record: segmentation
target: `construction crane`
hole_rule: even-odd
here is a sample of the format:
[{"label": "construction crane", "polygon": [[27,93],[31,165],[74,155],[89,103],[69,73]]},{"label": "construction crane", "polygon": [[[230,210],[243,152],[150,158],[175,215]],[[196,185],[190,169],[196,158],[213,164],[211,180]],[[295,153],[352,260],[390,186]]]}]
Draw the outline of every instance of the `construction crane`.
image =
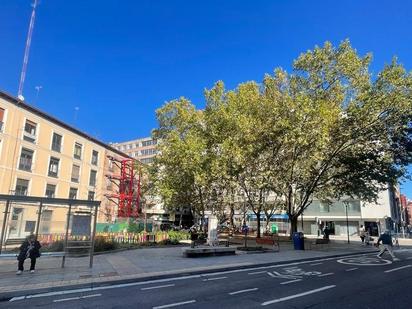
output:
[{"label": "construction crane", "polygon": [[23,101],[24,99],[23,94],[23,90],[24,84],[27,68],[29,56],[30,47],[31,43],[32,35],[34,27],[36,8],[38,4],[38,0],[34,0],[34,2],[31,7],[33,7],[30,21],[28,34],[26,42],[25,50],[22,69],[20,79],[18,91],[18,98]]}]

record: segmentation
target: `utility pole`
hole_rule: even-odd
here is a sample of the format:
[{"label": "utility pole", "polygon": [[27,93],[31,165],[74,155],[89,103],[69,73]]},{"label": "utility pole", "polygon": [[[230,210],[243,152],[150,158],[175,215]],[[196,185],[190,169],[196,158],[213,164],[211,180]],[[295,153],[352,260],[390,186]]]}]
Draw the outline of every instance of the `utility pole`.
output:
[{"label": "utility pole", "polygon": [[38,4],[38,0],[34,0],[34,2],[32,6],[33,8],[30,21],[28,34],[26,42],[25,50],[22,69],[20,79],[18,91],[18,98],[23,101],[24,99],[23,94],[23,90],[25,78],[26,74],[30,48],[32,36],[34,25],[35,20],[36,8]]}]

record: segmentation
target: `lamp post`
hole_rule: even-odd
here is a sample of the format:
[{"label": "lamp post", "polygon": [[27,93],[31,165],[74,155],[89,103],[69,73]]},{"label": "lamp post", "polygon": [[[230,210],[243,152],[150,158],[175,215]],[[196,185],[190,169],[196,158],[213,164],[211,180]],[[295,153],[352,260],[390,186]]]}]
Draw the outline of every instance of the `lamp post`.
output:
[{"label": "lamp post", "polygon": [[349,229],[348,216],[348,201],[345,201],[344,203],[345,205],[346,215],[346,219],[347,235],[347,242],[349,245],[350,241]]}]

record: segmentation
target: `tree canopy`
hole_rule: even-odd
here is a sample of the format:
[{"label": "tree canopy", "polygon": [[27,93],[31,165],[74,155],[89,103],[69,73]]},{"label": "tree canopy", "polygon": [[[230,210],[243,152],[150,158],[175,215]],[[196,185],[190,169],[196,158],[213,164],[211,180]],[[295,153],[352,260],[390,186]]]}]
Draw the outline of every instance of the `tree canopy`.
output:
[{"label": "tree canopy", "polygon": [[276,197],[276,205],[286,211],[292,223],[292,231],[296,231],[297,219],[311,203],[314,198],[326,200],[337,199],[347,196],[369,201],[376,199],[379,192],[406,176],[406,166],[411,162],[412,77],[395,58],[375,76],[370,73],[371,54],[360,57],[347,40],[335,47],[328,42],[300,55],[293,63],[293,70],[289,73],[279,68],[272,74],[265,75],[261,84],[253,81],[240,84],[235,90],[226,90],[223,82],[217,82],[213,88],[205,91],[206,109],[200,110],[185,98],[167,103],[157,111],[159,126],[154,132],[155,137],[161,140],[154,174],[158,191],[166,204],[173,207],[184,204],[201,213],[209,209],[216,211],[233,207],[234,200],[242,200],[257,216],[259,225],[261,212],[270,210],[269,194]]}]

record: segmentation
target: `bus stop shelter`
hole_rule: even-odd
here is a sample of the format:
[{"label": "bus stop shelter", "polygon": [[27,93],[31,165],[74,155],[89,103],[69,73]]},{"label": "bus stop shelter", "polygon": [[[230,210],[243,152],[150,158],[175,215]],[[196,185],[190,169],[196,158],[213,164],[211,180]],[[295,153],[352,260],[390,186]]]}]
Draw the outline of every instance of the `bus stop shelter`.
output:
[{"label": "bus stop shelter", "polygon": [[76,251],[87,252],[90,257],[89,267],[93,267],[93,259],[97,217],[100,201],[38,197],[30,196],[8,195],[0,194],[0,212],[4,214],[0,218],[1,231],[0,238],[0,255],[4,250],[7,245],[19,245],[29,234],[34,234],[39,241],[45,243],[50,243],[58,241],[63,243],[62,267],[64,267],[66,258],[70,252]]}]

